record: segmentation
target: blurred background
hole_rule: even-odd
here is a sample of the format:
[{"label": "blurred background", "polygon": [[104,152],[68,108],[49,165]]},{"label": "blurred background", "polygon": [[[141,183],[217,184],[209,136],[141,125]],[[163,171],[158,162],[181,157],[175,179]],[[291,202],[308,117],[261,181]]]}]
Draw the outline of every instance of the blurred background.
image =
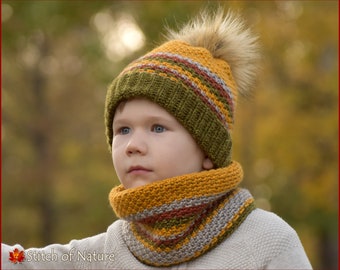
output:
[{"label": "blurred background", "polygon": [[104,132],[104,104],[107,87],[124,66],[163,41],[164,25],[177,29],[204,6],[228,8],[241,12],[247,23],[259,36],[263,51],[262,69],[255,92],[251,98],[239,100],[233,137],[234,145],[234,159],[242,163],[245,173],[244,185],[255,196],[258,207],[275,212],[296,229],[315,269],[337,269],[338,265],[338,35],[338,1],[104,1],[3,1],[1,5],[2,25],[2,241],[8,244],[20,243],[25,247],[38,247],[53,243],[63,243],[101,233],[116,219],[108,201],[108,193],[117,182]]}]

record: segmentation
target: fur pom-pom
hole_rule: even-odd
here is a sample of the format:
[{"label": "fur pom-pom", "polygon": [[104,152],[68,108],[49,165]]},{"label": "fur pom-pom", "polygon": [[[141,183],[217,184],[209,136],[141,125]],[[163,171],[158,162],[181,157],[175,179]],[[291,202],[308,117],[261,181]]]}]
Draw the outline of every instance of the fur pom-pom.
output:
[{"label": "fur pom-pom", "polygon": [[213,56],[224,60],[228,63],[230,67],[239,92],[243,95],[249,95],[255,81],[258,70],[258,64],[260,57],[258,40],[257,36],[254,36],[250,30],[246,28],[244,23],[240,16],[230,11],[226,13],[221,9],[215,12],[202,11],[199,16],[185,25],[182,29],[177,32],[169,29],[166,38],[169,40],[180,40],[186,42],[192,46],[203,47],[210,51]]}]

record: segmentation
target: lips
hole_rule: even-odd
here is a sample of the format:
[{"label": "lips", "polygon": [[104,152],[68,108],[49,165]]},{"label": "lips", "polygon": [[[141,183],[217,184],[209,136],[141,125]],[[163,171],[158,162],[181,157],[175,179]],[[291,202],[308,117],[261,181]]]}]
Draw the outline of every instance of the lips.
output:
[{"label": "lips", "polygon": [[140,174],[144,173],[151,172],[151,170],[146,168],[142,166],[132,166],[128,169],[128,173],[136,174]]}]

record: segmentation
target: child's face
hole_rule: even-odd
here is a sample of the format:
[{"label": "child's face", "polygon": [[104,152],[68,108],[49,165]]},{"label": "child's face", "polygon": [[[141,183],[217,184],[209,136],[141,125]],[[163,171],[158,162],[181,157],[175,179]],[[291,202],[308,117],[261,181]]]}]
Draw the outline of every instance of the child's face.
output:
[{"label": "child's face", "polygon": [[208,159],[189,133],[175,118],[164,109],[158,105],[146,99],[134,99],[120,105],[116,111],[113,123],[113,127],[112,156],[115,169],[120,181],[125,188],[131,188],[145,185],[163,179],[213,168],[212,162]]}]

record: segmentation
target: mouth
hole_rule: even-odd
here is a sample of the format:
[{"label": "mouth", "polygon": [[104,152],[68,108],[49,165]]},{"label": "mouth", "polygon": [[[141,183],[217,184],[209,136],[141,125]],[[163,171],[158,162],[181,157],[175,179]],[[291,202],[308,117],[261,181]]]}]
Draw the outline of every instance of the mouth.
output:
[{"label": "mouth", "polygon": [[143,174],[153,171],[142,166],[132,166],[128,169],[128,173],[131,174]]}]

